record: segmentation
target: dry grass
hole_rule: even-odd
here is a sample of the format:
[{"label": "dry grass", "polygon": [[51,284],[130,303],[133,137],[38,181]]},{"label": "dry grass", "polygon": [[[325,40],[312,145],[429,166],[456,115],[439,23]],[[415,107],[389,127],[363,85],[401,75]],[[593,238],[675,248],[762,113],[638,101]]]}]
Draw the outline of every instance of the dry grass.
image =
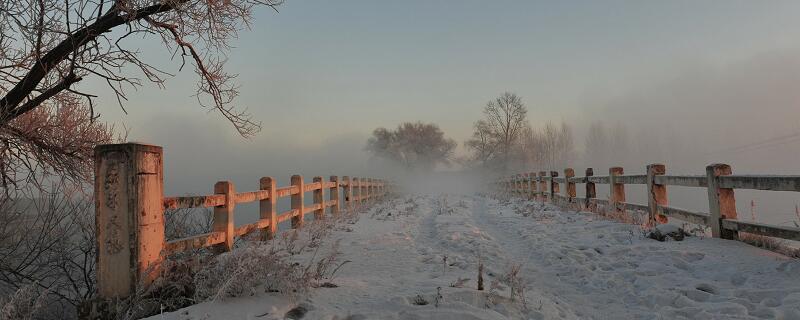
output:
[{"label": "dry grass", "polygon": [[44,307],[47,297],[47,291],[40,288],[34,284],[22,287],[5,299],[0,299],[0,320],[22,320],[37,319],[44,314]]}]

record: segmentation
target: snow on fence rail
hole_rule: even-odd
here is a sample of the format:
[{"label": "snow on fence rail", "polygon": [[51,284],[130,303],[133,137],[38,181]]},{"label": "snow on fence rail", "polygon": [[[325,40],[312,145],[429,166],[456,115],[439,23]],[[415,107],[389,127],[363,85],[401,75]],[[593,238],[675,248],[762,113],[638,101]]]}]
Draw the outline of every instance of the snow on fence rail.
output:
[{"label": "snow on fence rail", "polygon": [[[568,204],[576,204],[590,211],[598,205],[604,205],[617,212],[623,212],[627,209],[641,210],[648,213],[648,224],[665,223],[670,217],[696,224],[710,227],[714,238],[737,239],[739,231],[767,236],[800,241],[800,228],[787,227],[737,220],[734,189],[751,189],[755,190],[800,192],[800,176],[754,175],[732,175],[731,166],[724,164],[714,164],[707,166],[705,175],[666,175],[664,164],[652,164],[647,166],[647,175],[624,175],[622,167],[610,167],[608,176],[594,176],[592,168],[586,169],[585,176],[576,177],[572,168],[564,169],[564,177],[560,177],[558,172],[552,170],[548,176],[546,171],[518,174],[502,179],[496,183],[501,190],[522,196],[527,196],[553,202],[564,201]],[[702,213],[669,206],[666,188],[670,186],[705,188],[707,192],[710,212]],[[641,204],[626,202],[625,188],[627,184],[647,185],[647,204]],[[608,200],[597,199],[595,184],[610,184],[610,195]],[[586,198],[576,197],[576,184],[585,184]],[[563,194],[559,191],[561,183],[565,185]]]},{"label": "snow on fence rail", "polygon": [[[291,220],[292,229],[302,227],[306,214],[313,213],[316,220],[325,218],[326,209],[334,216],[339,214],[341,209],[353,210],[386,194],[391,187],[386,181],[379,179],[331,176],[327,182],[321,177],[314,177],[312,183],[305,183],[301,175],[293,175],[289,186],[277,187],[273,177],[261,177],[259,190],[237,193],[231,181],[219,181],[214,186],[214,195],[165,197],[163,193],[163,152],[160,146],[131,143],[98,146],[95,150],[95,202],[98,257],[97,262],[97,280],[99,297],[103,299],[126,297],[133,293],[138,282],[148,283],[154,279],[165,256],[210,247],[217,253],[232,250],[235,238],[255,232],[260,232],[259,238],[265,240],[273,237],[280,222]],[[165,239],[165,210],[183,208],[204,208],[213,207],[213,225],[210,233],[169,241]],[[235,228],[234,211],[236,204],[259,201],[260,220]],[[291,197],[291,210],[277,213],[277,198]],[[306,192],[313,192],[313,204],[307,206],[303,200]],[[325,201],[325,193],[330,195]]]}]

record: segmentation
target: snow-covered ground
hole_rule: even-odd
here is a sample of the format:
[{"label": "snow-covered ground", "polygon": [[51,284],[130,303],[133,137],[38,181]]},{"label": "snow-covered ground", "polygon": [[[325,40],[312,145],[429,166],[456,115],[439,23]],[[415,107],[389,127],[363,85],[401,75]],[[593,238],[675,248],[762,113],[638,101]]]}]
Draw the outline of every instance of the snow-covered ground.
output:
[{"label": "snow-covered ground", "polygon": [[[800,319],[800,262],[738,242],[694,237],[679,241],[658,242],[644,237],[640,227],[605,220],[589,213],[566,212],[552,206],[523,200],[500,201],[477,196],[442,195],[405,197],[374,207],[347,230],[336,231],[325,242],[341,240],[339,261],[352,261],[343,265],[331,281],[339,287],[314,289],[311,298],[297,302],[268,292],[249,297],[202,303],[176,312],[155,316],[150,319],[284,319],[288,311],[299,305],[308,311],[302,319]],[[479,260],[485,265],[485,291],[476,291]],[[509,280],[524,288],[524,298],[510,299]],[[506,276],[516,266],[520,267],[517,278]]]}]

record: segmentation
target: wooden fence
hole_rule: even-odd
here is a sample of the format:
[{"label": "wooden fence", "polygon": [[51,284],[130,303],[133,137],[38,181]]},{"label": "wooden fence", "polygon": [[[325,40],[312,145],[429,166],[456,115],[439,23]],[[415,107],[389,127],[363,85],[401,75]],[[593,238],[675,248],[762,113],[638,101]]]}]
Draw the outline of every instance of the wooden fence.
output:
[{"label": "wooden fence", "polygon": [[[305,183],[301,176],[293,175],[289,186],[277,187],[273,177],[261,177],[259,190],[237,193],[231,181],[219,181],[214,186],[214,194],[201,196],[167,197],[163,196],[163,152],[160,146],[128,143],[97,146],[95,152],[95,203],[98,256],[97,275],[99,298],[118,298],[130,295],[139,281],[148,282],[156,278],[161,263],[166,256],[191,250],[211,247],[215,253],[232,250],[235,238],[257,232],[262,240],[270,239],[276,232],[278,224],[291,219],[292,228],[302,227],[306,214],[313,213],[315,219],[324,219],[326,208],[334,217],[342,210],[354,210],[380,198],[390,189],[390,185],[379,179],[331,176],[326,182],[322,177],[314,177],[311,183]],[[211,232],[182,239],[167,241],[164,234],[165,210],[183,208],[204,208],[213,207],[213,226]],[[234,211],[236,204],[259,201],[259,220],[253,223],[234,227]],[[277,199],[291,197],[291,209],[285,212],[277,212]],[[305,205],[305,192],[312,192],[313,204]],[[325,193],[330,194],[327,201]]]},{"label": "wooden fence", "polygon": [[[667,175],[664,164],[651,164],[646,167],[646,175],[624,175],[622,167],[610,167],[608,176],[594,176],[592,168],[586,169],[585,176],[575,176],[573,168],[564,169],[564,177],[559,177],[559,172],[551,171],[548,176],[546,171],[518,174],[497,181],[497,187],[503,191],[516,195],[551,201],[578,205],[583,209],[591,210],[601,205],[623,214],[629,209],[648,212],[648,224],[666,223],[670,217],[695,224],[710,227],[713,237],[728,239],[738,239],[738,231],[773,237],[800,241],[800,229],[738,220],[734,194],[735,189],[800,192],[800,176],[748,175],[733,175],[730,166],[725,164],[714,164],[707,166],[705,175]],[[705,188],[708,195],[709,213],[696,212],[675,207],[668,205],[667,186],[675,186]],[[646,204],[627,202],[625,194],[625,185],[646,185],[648,198]],[[608,200],[597,198],[595,184],[608,184],[610,189]],[[585,197],[576,197],[576,184],[585,184]],[[564,191],[560,193],[560,185],[565,185]]]}]

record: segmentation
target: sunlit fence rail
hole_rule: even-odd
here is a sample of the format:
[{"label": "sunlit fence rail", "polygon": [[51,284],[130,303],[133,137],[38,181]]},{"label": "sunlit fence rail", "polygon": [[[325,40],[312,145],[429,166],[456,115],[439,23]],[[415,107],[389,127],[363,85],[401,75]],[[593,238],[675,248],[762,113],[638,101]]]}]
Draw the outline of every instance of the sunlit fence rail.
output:
[{"label": "sunlit fence rail", "polygon": [[[496,183],[496,187],[501,191],[520,196],[552,202],[557,204],[576,205],[585,210],[594,211],[599,205],[619,213],[626,213],[628,209],[647,212],[648,224],[666,223],[670,217],[698,225],[710,227],[713,238],[738,239],[738,231],[766,236],[800,241],[800,228],[786,227],[738,220],[734,193],[735,189],[800,192],[800,176],[752,175],[733,175],[730,166],[725,164],[714,164],[707,166],[705,175],[667,175],[664,164],[651,164],[646,167],[646,175],[624,175],[622,167],[609,168],[609,174],[605,176],[595,176],[592,168],[586,169],[585,176],[575,176],[573,168],[564,169],[564,177],[559,177],[558,171],[523,173],[504,178]],[[697,212],[674,207],[668,205],[667,186],[691,187],[705,189],[708,196],[709,212]],[[633,203],[626,200],[625,185],[647,185],[647,203]],[[598,198],[596,191],[596,184],[609,185],[610,192],[607,200]],[[585,197],[576,197],[577,184],[585,185]],[[564,191],[560,191],[560,185],[564,185]]]},{"label": "sunlit fence rail", "polygon": [[[367,178],[330,176],[328,180],[316,176],[309,184],[299,175],[292,176],[290,186],[278,187],[273,177],[261,177],[259,190],[237,193],[231,181],[219,181],[214,186],[214,194],[197,196],[165,197],[163,193],[163,149],[158,146],[130,143],[97,146],[95,153],[95,201],[98,256],[97,275],[98,292],[101,298],[116,298],[130,295],[139,281],[148,282],[158,275],[157,269],[166,256],[208,247],[217,253],[232,250],[236,237],[258,233],[257,239],[267,240],[275,235],[279,223],[290,220],[292,229],[302,227],[306,214],[313,214],[315,219],[324,219],[326,211],[335,217],[343,210],[356,210],[370,202],[379,200],[389,191],[390,185],[384,180]],[[165,237],[165,210],[182,208],[213,208],[212,232],[168,241]],[[259,202],[259,219],[255,222],[235,227],[234,210],[238,203]],[[284,212],[277,212],[277,200],[286,197],[291,199],[291,208]],[[305,195],[312,192],[313,204],[306,204]]]}]

